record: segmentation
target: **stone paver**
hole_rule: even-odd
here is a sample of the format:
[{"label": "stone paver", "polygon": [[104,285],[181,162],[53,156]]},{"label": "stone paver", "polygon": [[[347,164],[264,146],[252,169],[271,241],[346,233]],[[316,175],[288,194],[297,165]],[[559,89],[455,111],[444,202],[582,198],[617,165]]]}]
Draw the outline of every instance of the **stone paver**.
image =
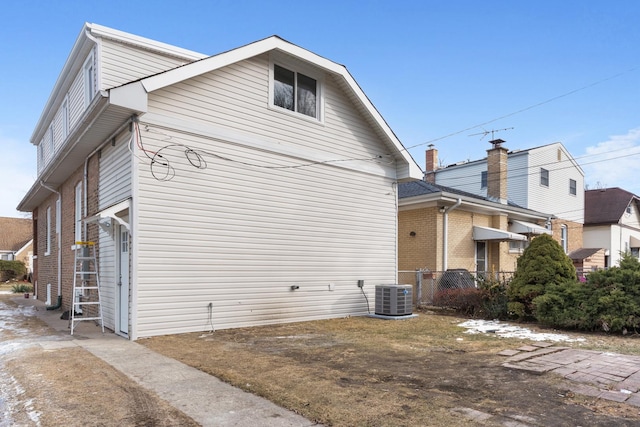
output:
[{"label": "stone paver", "polygon": [[512,369],[524,370],[538,374],[553,372],[575,383],[571,385],[570,390],[575,393],[597,398],[620,402],[635,406],[640,408],[640,356],[633,356],[587,350],[572,349],[564,347],[556,347],[549,343],[536,343],[529,346],[523,346],[515,350],[503,350],[499,354],[507,357],[502,366]]}]

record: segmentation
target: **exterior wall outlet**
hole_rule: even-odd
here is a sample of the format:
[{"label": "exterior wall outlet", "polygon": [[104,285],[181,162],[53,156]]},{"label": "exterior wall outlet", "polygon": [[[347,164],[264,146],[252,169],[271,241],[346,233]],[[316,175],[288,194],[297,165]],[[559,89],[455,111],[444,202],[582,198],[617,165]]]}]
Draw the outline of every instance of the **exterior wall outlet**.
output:
[{"label": "exterior wall outlet", "polygon": [[334,283],[330,283],[329,286],[329,291],[334,291],[335,289],[335,285]]}]

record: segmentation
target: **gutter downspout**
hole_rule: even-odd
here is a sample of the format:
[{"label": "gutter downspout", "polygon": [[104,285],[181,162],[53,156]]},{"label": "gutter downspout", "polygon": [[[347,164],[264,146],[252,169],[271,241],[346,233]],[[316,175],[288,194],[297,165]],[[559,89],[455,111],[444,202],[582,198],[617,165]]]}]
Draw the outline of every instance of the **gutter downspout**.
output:
[{"label": "gutter downspout", "polygon": [[57,245],[57,286],[58,292],[57,305],[50,308],[48,306],[47,309],[55,310],[61,306],[62,299],[61,284],[61,266],[62,262],[61,257],[61,244],[60,231],[57,225],[61,220],[60,216],[61,204],[61,193],[52,188],[48,186],[42,181],[40,181],[40,185],[46,189],[58,195],[58,199],[56,205],[56,223]]},{"label": "gutter downspout", "polygon": [[452,211],[460,206],[462,202],[461,198],[458,198],[455,204],[445,209],[443,213],[443,271],[446,271],[448,267],[448,214]]}]

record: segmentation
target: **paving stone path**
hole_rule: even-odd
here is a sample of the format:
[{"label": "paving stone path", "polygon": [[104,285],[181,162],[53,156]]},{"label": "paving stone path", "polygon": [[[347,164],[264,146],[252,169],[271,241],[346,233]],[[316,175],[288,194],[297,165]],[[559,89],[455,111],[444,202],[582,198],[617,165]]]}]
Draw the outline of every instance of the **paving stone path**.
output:
[{"label": "paving stone path", "polygon": [[498,354],[508,357],[502,366],[509,368],[524,370],[541,374],[547,372],[558,374],[571,381],[570,391],[587,396],[621,402],[635,406],[640,408],[640,356],[632,356],[603,352],[557,347],[549,343],[540,342],[518,348],[514,350],[504,350]]}]

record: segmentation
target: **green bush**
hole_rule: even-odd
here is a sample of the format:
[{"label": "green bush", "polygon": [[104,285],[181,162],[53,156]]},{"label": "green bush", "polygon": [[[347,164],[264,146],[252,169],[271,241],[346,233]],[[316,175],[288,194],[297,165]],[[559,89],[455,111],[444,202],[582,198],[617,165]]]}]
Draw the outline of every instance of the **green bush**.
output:
[{"label": "green bush", "polygon": [[33,291],[33,287],[30,285],[24,283],[20,283],[12,286],[12,292],[15,293],[30,293]]},{"label": "green bush", "polygon": [[547,288],[555,286],[562,286],[576,282],[576,270],[571,261],[556,241],[547,234],[544,234],[534,238],[517,262],[516,272],[507,292],[509,300],[508,308],[509,314],[519,319],[535,319],[533,303],[534,299],[546,293]]},{"label": "green bush", "polygon": [[478,286],[481,292],[482,304],[479,312],[485,319],[504,319],[507,317],[508,309],[508,301],[507,290],[509,286],[509,280],[505,277],[492,278],[494,277],[490,277],[480,278],[478,281]]},{"label": "green bush", "polygon": [[0,280],[4,281],[25,276],[26,272],[26,268],[25,264],[21,261],[12,261],[0,260]]},{"label": "green bush", "polygon": [[570,285],[553,287],[548,289],[546,294],[534,299],[535,312],[539,321],[552,326],[588,330],[597,330],[626,333],[633,331],[637,333],[640,328],[640,261],[629,254],[624,254],[619,267],[593,272],[588,275],[586,283],[574,283]]}]

